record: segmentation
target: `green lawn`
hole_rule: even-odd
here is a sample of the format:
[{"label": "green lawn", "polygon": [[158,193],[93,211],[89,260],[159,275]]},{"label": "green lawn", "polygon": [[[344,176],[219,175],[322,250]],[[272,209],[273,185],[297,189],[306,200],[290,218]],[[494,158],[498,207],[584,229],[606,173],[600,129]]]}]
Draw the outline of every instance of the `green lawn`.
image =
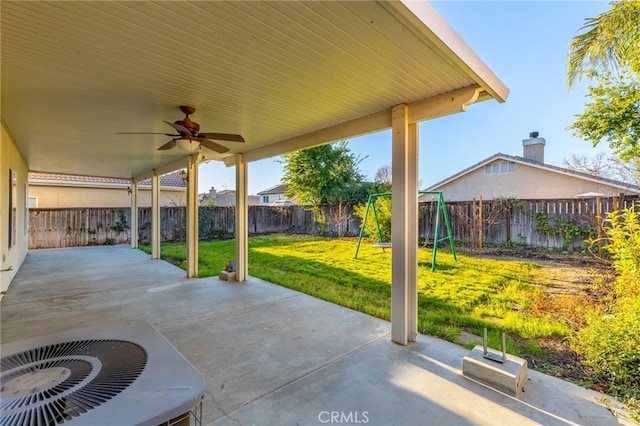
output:
[{"label": "green lawn", "polygon": [[[481,259],[458,254],[457,263],[449,252],[441,248],[438,252],[436,272],[431,272],[431,249],[421,248],[419,252],[418,283],[418,326],[420,332],[455,341],[462,329],[481,336],[484,326],[490,330],[490,346],[500,347],[500,333],[505,330],[509,336],[525,339],[555,336],[569,336],[570,328],[562,322],[528,309],[531,300],[537,299],[539,290],[531,285],[536,274],[540,272],[535,264],[524,262]],[[357,260],[353,258],[357,239],[327,239],[311,237],[279,236],[262,236],[249,238],[249,274],[256,277],[386,320],[390,319],[391,250],[384,250],[362,243]],[[201,242],[199,248],[199,277],[216,276],[235,255],[235,240]],[[162,245],[162,258],[185,267],[185,244],[166,243]],[[536,350],[535,345],[517,347],[509,337],[508,350],[513,353]]]}]

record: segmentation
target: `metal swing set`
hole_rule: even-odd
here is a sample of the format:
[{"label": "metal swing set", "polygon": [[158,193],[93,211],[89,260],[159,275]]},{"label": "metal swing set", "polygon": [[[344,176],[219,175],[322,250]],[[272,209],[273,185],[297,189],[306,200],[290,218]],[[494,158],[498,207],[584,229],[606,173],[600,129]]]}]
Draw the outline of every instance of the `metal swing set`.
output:
[{"label": "metal swing set", "polygon": [[[457,258],[448,214],[442,193],[439,191],[419,191],[419,195],[437,195],[437,205],[434,238],[433,250],[431,268],[432,272],[435,271],[436,265],[438,243],[448,240],[455,262]],[[370,209],[373,213],[378,235],[378,243],[374,243],[373,247],[383,248],[383,252],[387,248],[392,248],[391,242],[384,242],[375,203],[378,198],[385,197],[391,197],[391,192],[381,193],[373,194],[369,196],[359,236],[354,258],[357,258],[359,251],[361,241],[363,237],[367,236],[364,231]],[[441,217],[443,217],[447,232],[447,236],[439,239]]]}]

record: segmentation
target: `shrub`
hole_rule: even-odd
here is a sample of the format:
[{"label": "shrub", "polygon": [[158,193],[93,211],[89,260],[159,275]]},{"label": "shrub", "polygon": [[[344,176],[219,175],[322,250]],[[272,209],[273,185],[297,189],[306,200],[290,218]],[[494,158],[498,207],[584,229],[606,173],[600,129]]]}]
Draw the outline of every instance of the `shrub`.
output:
[{"label": "shrub", "polygon": [[[374,205],[370,205],[366,223],[364,223],[364,232],[373,242],[387,242],[391,241],[391,224],[392,204],[390,196],[382,196],[375,199],[375,215],[374,213]],[[354,214],[362,220],[363,222],[366,211],[366,205],[361,205],[354,208]],[[378,224],[376,224],[376,215],[378,220]],[[381,241],[379,241],[379,233],[381,236]]]},{"label": "shrub", "polygon": [[593,309],[587,317],[587,326],[579,331],[574,342],[574,347],[577,352],[584,357],[585,364],[591,366],[597,374],[609,380],[612,386],[636,388],[640,387],[640,300],[628,301],[621,306],[616,306],[614,313],[607,313],[602,309]]},{"label": "shrub", "polygon": [[[608,380],[612,386],[612,390],[627,399],[637,398],[640,385],[640,218],[637,212],[632,208],[609,213],[603,226],[607,240],[606,251],[611,257],[616,274],[616,280],[612,292],[601,300],[600,304],[588,310],[586,314],[587,325],[577,332],[572,343],[574,350],[584,358],[585,364],[590,365],[599,376]],[[591,240],[592,245],[598,240]]]}]

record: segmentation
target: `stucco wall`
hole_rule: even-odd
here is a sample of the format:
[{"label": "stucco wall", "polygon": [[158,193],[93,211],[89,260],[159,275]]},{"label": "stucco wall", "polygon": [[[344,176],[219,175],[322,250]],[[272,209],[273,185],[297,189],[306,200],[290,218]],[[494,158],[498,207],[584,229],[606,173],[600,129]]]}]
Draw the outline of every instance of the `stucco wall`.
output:
[{"label": "stucco wall", "polygon": [[[26,197],[28,172],[27,165],[4,126],[2,124],[0,138],[0,241],[1,267],[4,272],[0,272],[0,288],[2,292],[6,292],[11,281],[24,260],[27,253],[28,239],[28,223],[26,205]],[[13,204],[15,208],[15,215],[10,211],[9,198],[12,190],[10,186],[14,184],[10,178],[10,170],[15,172],[15,186]],[[10,216],[15,224],[15,243],[9,248],[9,238],[12,232],[9,228],[9,220]],[[3,270],[10,268],[13,270],[7,271]]]},{"label": "stucco wall", "polygon": [[[520,199],[540,199],[573,198],[580,194],[590,192],[600,193],[609,196],[617,195],[622,191],[618,188],[550,171],[515,162],[515,170],[511,172],[486,174],[484,166],[450,183],[433,189],[435,191],[442,191],[446,201],[468,201],[481,196],[486,200],[504,197],[512,197]],[[504,160],[497,160],[489,164],[506,162]]]},{"label": "stucco wall", "polygon": [[[65,208],[88,207],[130,207],[131,203],[130,197],[126,189],[121,187],[115,188],[104,187],[100,188],[44,185],[32,183],[29,187],[29,196],[35,196],[38,200],[37,208]],[[160,206],[181,206],[186,205],[186,190],[180,191],[161,189],[160,196]],[[138,207],[151,207],[151,189],[138,187]]]}]

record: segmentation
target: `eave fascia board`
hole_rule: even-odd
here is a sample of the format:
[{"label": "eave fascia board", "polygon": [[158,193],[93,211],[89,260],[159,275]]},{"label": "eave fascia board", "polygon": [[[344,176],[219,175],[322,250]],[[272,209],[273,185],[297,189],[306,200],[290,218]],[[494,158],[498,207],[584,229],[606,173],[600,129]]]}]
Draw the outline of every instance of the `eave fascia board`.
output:
[{"label": "eave fascia board", "polygon": [[[387,128],[391,127],[391,121],[390,112],[385,110],[377,113],[315,131],[242,153],[246,162],[251,162],[280,155],[286,153],[309,148],[320,145],[346,139],[352,137],[359,136],[371,133]],[[235,165],[235,161],[234,157],[228,157],[223,160],[227,166],[231,166]]]},{"label": "eave fascia board", "polygon": [[[242,153],[246,162],[256,161],[311,147],[385,130],[391,128],[391,108],[386,110],[353,120],[332,126]],[[408,104],[409,116],[409,122],[414,123],[466,111],[468,106],[480,100],[481,89],[478,85],[474,85]],[[224,163],[229,167],[235,165],[234,156],[223,158]]]},{"label": "eave fascia board", "polygon": [[506,101],[509,94],[509,89],[442,17],[427,1],[402,0],[398,1],[381,1],[380,4],[397,17],[408,23],[407,27],[430,42],[438,47],[440,52],[454,64],[462,69],[492,97],[501,103]]}]

